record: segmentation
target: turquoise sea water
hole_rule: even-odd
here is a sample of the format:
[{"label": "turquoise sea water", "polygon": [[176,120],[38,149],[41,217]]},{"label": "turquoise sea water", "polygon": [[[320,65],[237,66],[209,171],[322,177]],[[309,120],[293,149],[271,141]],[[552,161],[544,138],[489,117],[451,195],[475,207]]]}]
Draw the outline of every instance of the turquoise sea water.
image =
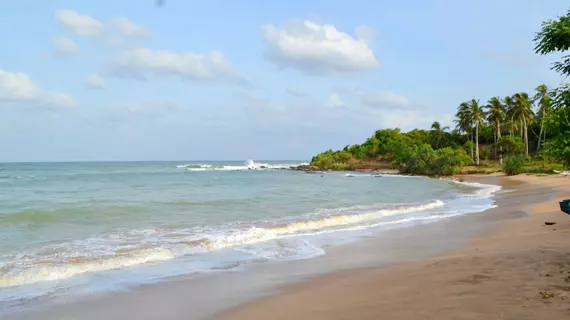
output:
[{"label": "turquoise sea water", "polygon": [[94,290],[104,290],[147,281],[154,281],[173,275],[201,272],[219,268],[238,269],[248,264],[309,258],[325,254],[328,246],[358,240],[359,236],[389,229],[435,222],[462,214],[480,212],[493,206],[492,194],[499,189],[494,186],[456,183],[444,180],[412,177],[334,172],[314,175],[285,169],[302,161],[251,162],[131,162],[109,163],[0,163],[0,305],[7,306],[31,299]]}]

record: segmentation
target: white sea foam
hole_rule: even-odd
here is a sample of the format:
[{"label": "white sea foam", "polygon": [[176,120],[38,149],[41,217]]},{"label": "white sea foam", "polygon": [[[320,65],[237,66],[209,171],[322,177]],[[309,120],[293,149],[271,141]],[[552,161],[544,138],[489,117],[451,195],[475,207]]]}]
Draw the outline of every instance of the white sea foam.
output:
[{"label": "white sea foam", "polygon": [[460,181],[454,180],[449,180],[454,183],[474,188],[475,192],[470,196],[489,197],[490,197],[502,189],[502,187],[498,185],[482,184],[483,183],[471,182]]},{"label": "white sea foam", "polygon": [[[307,242],[289,240],[295,238],[335,232],[361,230],[374,227],[404,225],[408,223],[427,221],[434,221],[472,212],[480,212],[493,206],[487,199],[502,188],[498,186],[467,182],[452,181],[455,183],[469,187],[472,192],[462,200],[455,199],[448,202],[437,200],[419,204],[397,205],[365,205],[318,210],[302,219],[298,215],[295,219],[260,223],[248,223],[249,227],[236,227],[240,224],[230,224],[214,228],[198,227],[187,229],[157,229],[119,230],[99,237],[26,249],[14,254],[0,256],[0,288],[12,287],[52,280],[61,280],[84,274],[154,263],[191,255],[229,249],[271,260],[299,259],[324,254],[323,249]],[[210,169],[206,163],[191,169]]]},{"label": "white sea foam", "polygon": [[260,170],[281,170],[302,165],[308,165],[308,163],[287,163],[279,164],[257,163],[252,160],[246,160],[243,165],[224,165],[202,164],[184,164],[178,165],[175,167],[191,171],[237,171]]},{"label": "white sea foam", "polygon": [[[54,245],[19,253],[11,256],[0,257],[0,269],[2,276],[0,280],[0,287],[10,287],[34,283],[42,281],[67,279],[82,274],[116,269],[155,262],[193,254],[258,244],[271,240],[281,240],[291,237],[316,234],[329,231],[339,231],[359,226],[368,227],[376,225],[374,221],[392,215],[423,211],[443,207],[445,202],[437,200],[425,204],[401,206],[362,213],[332,216],[314,220],[295,221],[279,225],[253,227],[242,229],[230,228],[214,230],[183,229],[171,230],[157,230],[153,229],[131,230],[71,243]],[[322,254],[321,250],[306,245],[296,249],[289,246],[276,247],[273,251],[261,250],[266,258],[285,259],[300,256],[305,257]]]}]

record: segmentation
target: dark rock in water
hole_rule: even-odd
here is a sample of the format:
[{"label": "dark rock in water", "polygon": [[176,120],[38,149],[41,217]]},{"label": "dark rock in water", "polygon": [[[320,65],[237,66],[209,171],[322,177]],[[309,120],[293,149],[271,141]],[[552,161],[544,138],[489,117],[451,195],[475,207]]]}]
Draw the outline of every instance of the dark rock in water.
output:
[{"label": "dark rock in water", "polygon": [[261,169],[265,169],[268,167],[266,166],[260,166]]},{"label": "dark rock in water", "polygon": [[298,165],[300,166],[295,166],[290,168],[291,170],[298,171],[315,172],[319,172],[326,171],[326,169],[322,169],[310,166],[311,165]]}]

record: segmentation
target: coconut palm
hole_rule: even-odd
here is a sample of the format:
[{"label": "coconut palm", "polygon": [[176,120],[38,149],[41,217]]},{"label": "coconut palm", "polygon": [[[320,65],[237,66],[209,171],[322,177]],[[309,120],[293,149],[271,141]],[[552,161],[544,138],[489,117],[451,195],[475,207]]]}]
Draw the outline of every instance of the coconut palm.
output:
[{"label": "coconut palm", "polygon": [[532,104],[530,99],[527,93],[518,93],[514,95],[514,101],[513,118],[521,123],[521,131],[523,139],[525,143],[525,156],[528,156],[529,147],[528,144],[528,126],[533,119],[534,115],[532,111]]},{"label": "coconut palm", "polygon": [[506,110],[506,114],[508,122],[509,130],[509,134],[510,136],[514,136],[514,132],[517,128],[517,126],[513,116],[514,102],[513,97],[511,96],[507,96],[503,99]]},{"label": "coconut palm", "polygon": [[[538,114],[541,120],[540,132],[538,138],[536,150],[536,154],[538,155],[541,145],[541,139],[546,139],[545,119],[550,109],[552,102],[551,97],[548,92],[548,88],[545,84],[541,84],[535,89],[537,92],[533,98],[533,102],[537,102],[538,106]],[[544,138],[542,137],[544,132]]]},{"label": "coconut palm", "polygon": [[[492,125],[495,130],[494,138],[495,146],[497,142],[501,137],[501,125],[505,120],[507,115],[506,114],[505,106],[501,102],[500,97],[493,97],[488,101],[488,105],[485,107],[488,109],[487,114],[487,121]],[[502,164],[502,157],[501,152],[498,152],[495,148],[495,153],[499,155],[499,160]]]},{"label": "coconut palm", "polygon": [[484,120],[485,116],[483,111],[479,104],[479,100],[472,99],[468,104],[469,104],[472,123],[474,124],[475,128],[475,156],[476,164],[479,165],[479,143],[478,138],[479,130],[479,126]]},{"label": "coconut palm", "polygon": [[466,134],[471,146],[471,161],[474,161],[473,136],[473,126],[472,117],[470,111],[471,111],[468,103],[463,101],[460,105],[456,114],[456,118],[454,121],[456,124],[456,128],[459,132],[463,132]]},{"label": "coconut palm", "polygon": [[441,140],[445,137],[445,131],[450,129],[446,126],[442,128],[440,123],[436,121],[431,126],[432,132],[434,136],[435,140],[435,148],[439,150]]},{"label": "coconut palm", "polygon": [[[475,154],[474,161],[478,166],[479,162],[479,144],[478,142],[479,124],[484,121],[484,113],[482,109],[479,105],[479,100],[472,99],[471,101],[460,104],[457,114],[456,114],[458,127],[462,128],[464,131],[468,130],[471,134],[472,139],[475,143]],[[472,148],[472,162],[473,160],[473,146]],[[473,129],[475,129],[475,133],[473,138]]]}]

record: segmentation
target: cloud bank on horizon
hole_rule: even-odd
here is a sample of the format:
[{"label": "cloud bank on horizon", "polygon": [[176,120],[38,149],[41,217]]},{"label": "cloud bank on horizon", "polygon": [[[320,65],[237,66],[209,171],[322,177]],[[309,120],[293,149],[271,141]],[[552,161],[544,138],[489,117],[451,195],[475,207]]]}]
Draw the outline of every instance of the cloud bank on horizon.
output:
[{"label": "cloud bank on horizon", "polygon": [[[8,42],[0,54],[0,142],[4,146],[0,161],[236,159],[306,159],[320,151],[362,141],[376,129],[389,127],[428,128],[434,120],[451,126],[455,108],[462,101],[477,97],[483,101],[493,96],[531,90],[540,83],[556,85],[562,80],[549,69],[550,58],[533,55],[532,37],[542,21],[567,11],[567,2],[555,0],[521,5],[513,0],[497,3],[490,0],[461,5],[449,0],[430,3],[373,3],[356,0],[349,3],[330,2],[326,6],[298,1],[277,1],[270,3],[252,0],[236,3],[225,1],[200,2],[170,1],[159,7],[138,1],[83,3],[66,0],[55,3],[35,2],[34,11],[25,1],[3,3],[0,17],[9,28],[1,28],[0,35],[11,40],[18,29],[18,40]],[[506,8],[515,12],[507,17],[499,13]]]}]

